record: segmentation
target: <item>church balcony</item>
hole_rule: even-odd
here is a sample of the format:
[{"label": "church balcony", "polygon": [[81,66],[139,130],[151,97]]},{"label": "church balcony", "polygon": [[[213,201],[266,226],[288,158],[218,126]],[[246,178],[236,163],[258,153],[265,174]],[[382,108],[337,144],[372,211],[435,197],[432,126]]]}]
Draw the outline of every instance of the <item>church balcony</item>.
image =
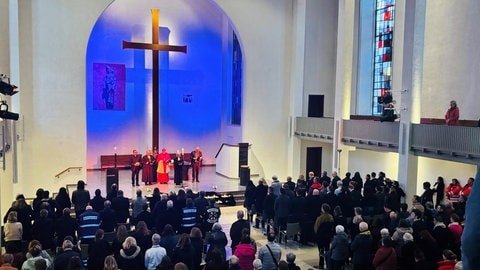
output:
[{"label": "church balcony", "polygon": [[343,120],[343,131],[342,142],[345,144],[368,150],[381,151],[398,152],[399,132],[399,122],[384,122],[369,120]]},{"label": "church balcony", "polygon": [[423,124],[412,124],[411,144],[410,149],[415,155],[459,162],[477,164],[480,160],[480,128],[476,127],[454,126]]},{"label": "church balcony", "polygon": [[295,122],[295,129],[294,133],[298,138],[308,140],[332,143],[333,141],[334,126],[334,122],[333,118],[325,118],[303,117],[296,117]]}]

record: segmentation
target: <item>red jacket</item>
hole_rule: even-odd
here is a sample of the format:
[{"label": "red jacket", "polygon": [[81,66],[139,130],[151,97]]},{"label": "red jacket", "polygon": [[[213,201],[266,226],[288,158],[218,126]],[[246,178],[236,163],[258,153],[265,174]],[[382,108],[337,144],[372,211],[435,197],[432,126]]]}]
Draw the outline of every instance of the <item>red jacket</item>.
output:
[{"label": "red jacket", "polygon": [[468,197],[470,194],[472,190],[472,185],[471,185],[467,183],[463,188],[461,192],[461,195],[467,198],[468,198]]},{"label": "red jacket", "polygon": [[455,106],[454,108],[450,107],[447,112],[445,116],[446,124],[449,125],[458,125],[459,117],[459,108]]},{"label": "red jacket", "polygon": [[396,253],[394,248],[382,246],[378,249],[376,253],[373,261],[373,265],[375,268],[375,270],[387,270],[396,269],[397,267],[397,258]]},{"label": "red jacket", "polygon": [[240,243],[235,249],[234,255],[238,257],[239,259],[239,265],[241,270],[253,270],[253,262],[255,259],[255,255],[256,251],[252,244],[248,243],[249,244]]},{"label": "red jacket", "polygon": [[462,189],[461,185],[451,184],[447,186],[446,191],[448,197],[450,198],[452,196],[457,197],[459,196]]},{"label": "red jacket", "polygon": [[449,224],[448,228],[451,232],[454,237],[454,241],[456,244],[460,244],[461,240],[461,236],[463,232],[463,227],[459,224],[455,222]]},{"label": "red jacket", "polygon": [[444,260],[437,262],[437,269],[440,270],[454,270],[455,268],[456,261],[452,260]]}]

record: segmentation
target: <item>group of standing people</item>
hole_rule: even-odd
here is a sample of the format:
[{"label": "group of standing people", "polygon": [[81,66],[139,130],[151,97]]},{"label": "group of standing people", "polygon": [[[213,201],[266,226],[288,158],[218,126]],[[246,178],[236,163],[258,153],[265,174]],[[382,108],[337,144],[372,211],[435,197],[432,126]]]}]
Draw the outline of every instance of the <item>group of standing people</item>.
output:
[{"label": "group of standing people", "polygon": [[183,181],[183,168],[186,162],[190,161],[190,163],[192,170],[192,182],[199,182],[199,172],[203,159],[203,154],[199,147],[196,147],[190,154],[189,158],[185,157],[184,151],[177,151],[173,159],[164,147],[159,154],[155,148],[153,152],[151,150],[147,150],[145,156],[140,155],[137,150],[133,150],[133,153],[130,158],[130,164],[132,173],[131,180],[132,186],[139,186],[139,181],[140,171],[142,171],[142,180],[146,185],[150,185],[155,182],[162,184],[167,184],[169,180],[169,174],[171,166],[173,166],[174,172],[174,183],[177,185],[181,185]]}]

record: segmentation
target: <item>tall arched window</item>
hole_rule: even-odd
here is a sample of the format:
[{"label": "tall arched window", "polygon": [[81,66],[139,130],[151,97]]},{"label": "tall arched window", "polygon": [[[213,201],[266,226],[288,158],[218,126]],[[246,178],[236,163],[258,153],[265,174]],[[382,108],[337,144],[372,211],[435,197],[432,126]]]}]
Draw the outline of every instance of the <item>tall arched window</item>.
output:
[{"label": "tall arched window", "polygon": [[375,33],[373,79],[373,91],[372,114],[375,115],[380,115],[383,111],[383,107],[381,103],[379,103],[379,98],[385,95],[385,92],[391,90],[392,80],[392,52],[394,25],[394,18],[395,0],[376,0],[375,7],[375,22],[374,20]]}]

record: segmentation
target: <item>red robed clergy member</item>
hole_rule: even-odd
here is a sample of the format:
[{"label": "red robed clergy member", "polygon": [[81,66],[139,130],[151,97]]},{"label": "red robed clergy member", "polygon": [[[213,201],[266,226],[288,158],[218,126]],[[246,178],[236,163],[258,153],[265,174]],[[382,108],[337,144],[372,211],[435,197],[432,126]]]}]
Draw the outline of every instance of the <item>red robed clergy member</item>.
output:
[{"label": "red robed clergy member", "polygon": [[165,148],[163,148],[160,154],[157,155],[157,162],[158,166],[157,171],[157,181],[161,184],[168,183],[169,178],[168,174],[170,169],[169,164],[171,160],[170,154],[168,153],[167,152]]}]

